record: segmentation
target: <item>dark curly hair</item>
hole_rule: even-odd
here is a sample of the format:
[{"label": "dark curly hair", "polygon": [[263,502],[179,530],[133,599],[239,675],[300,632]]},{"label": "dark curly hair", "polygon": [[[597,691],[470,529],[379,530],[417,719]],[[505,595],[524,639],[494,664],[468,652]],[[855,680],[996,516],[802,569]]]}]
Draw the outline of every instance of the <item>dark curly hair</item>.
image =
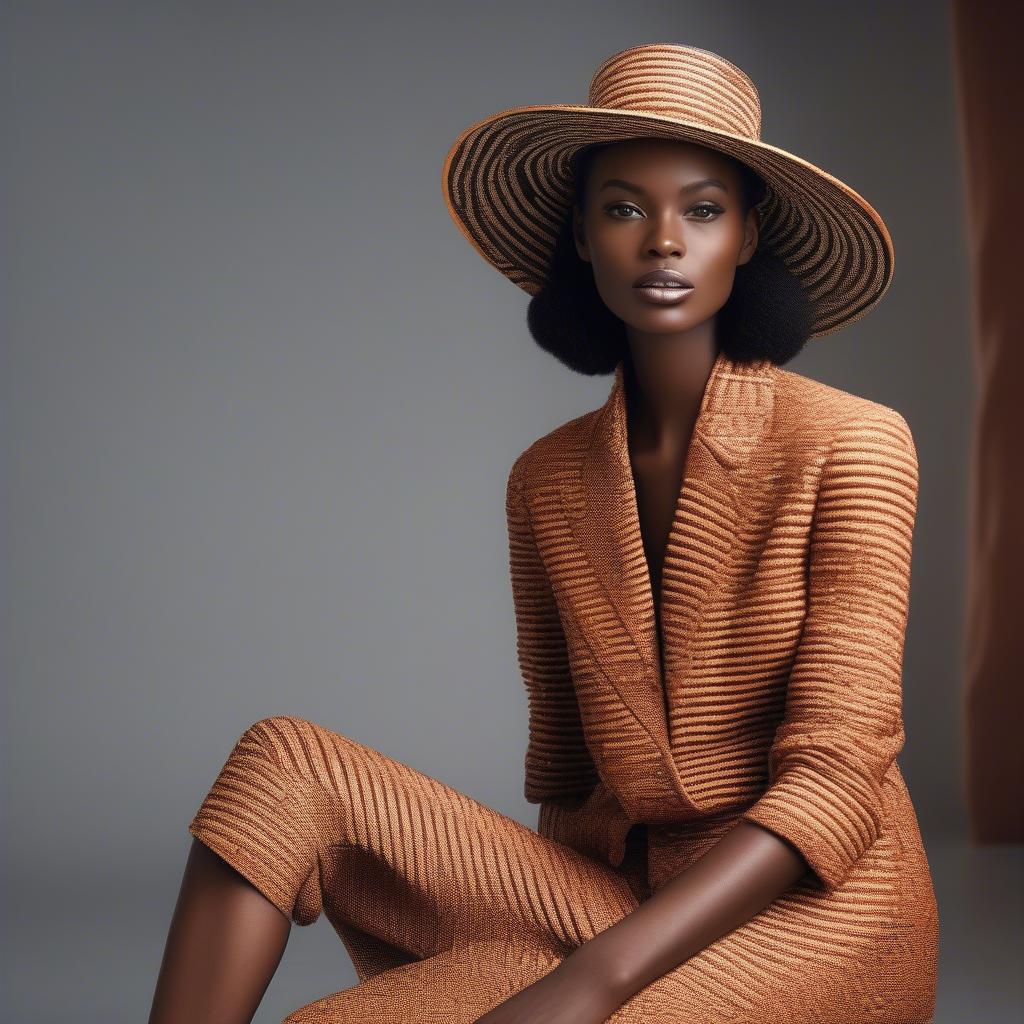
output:
[{"label": "dark curly hair", "polygon": [[[553,248],[546,285],[530,300],[527,315],[528,329],[538,345],[568,367],[587,376],[612,373],[618,361],[630,355],[624,323],[608,309],[597,290],[591,265],[579,257],[575,246],[571,205]],[[719,346],[732,361],[749,362],[766,359],[779,366],[789,361],[804,347],[812,331],[813,309],[798,279],[772,251],[759,248],[748,262],[737,267],[731,296],[717,314],[716,324]],[[761,176],[741,162],[721,153],[736,165],[742,181],[742,217],[763,198],[766,186]],[[585,146],[573,158],[575,196],[584,197],[590,168],[597,153],[616,142]]]}]

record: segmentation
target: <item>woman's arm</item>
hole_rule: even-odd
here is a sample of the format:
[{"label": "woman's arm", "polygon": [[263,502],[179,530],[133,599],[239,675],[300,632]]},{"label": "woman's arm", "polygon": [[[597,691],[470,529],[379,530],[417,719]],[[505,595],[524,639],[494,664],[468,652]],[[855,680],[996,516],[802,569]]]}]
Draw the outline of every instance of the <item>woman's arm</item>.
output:
[{"label": "woman's arm", "polygon": [[521,486],[522,455],[510,470],[506,490],[506,506],[510,570],[516,622],[518,661],[528,697],[529,717],[529,739],[525,758],[524,797],[529,803],[560,802],[571,804],[584,798],[595,786],[598,776],[587,746],[569,664],[566,640],[552,589],[536,545]]},{"label": "woman's arm", "polygon": [[597,979],[608,1000],[606,1012],[610,1013],[645,986],[760,912],[806,873],[808,865],[802,856],[784,841],[759,825],[741,821],[690,867],[674,877],[630,914],[574,951],[558,969],[568,974],[578,972],[590,979]]},{"label": "woman's arm", "polygon": [[769,753],[769,788],[714,847],[626,917],[573,952],[559,968],[568,979],[597,978],[611,1005],[619,1005],[646,985],[758,913],[811,868],[826,892],[839,887],[881,829],[883,779],[902,746],[902,658],[908,607],[912,538],[917,506],[918,464],[911,433],[903,417],[893,411],[846,425],[838,433],[822,474],[811,540],[808,611],[787,689],[786,712]]}]

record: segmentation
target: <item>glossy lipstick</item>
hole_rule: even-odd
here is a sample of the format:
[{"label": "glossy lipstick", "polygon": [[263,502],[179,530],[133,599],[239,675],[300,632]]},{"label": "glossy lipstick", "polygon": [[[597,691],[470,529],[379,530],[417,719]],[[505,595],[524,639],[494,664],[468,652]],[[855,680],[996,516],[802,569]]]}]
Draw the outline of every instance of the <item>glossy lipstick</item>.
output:
[{"label": "glossy lipstick", "polygon": [[684,301],[694,290],[692,283],[679,272],[666,269],[659,269],[643,275],[636,280],[633,287],[644,300],[659,305],[673,305]]}]

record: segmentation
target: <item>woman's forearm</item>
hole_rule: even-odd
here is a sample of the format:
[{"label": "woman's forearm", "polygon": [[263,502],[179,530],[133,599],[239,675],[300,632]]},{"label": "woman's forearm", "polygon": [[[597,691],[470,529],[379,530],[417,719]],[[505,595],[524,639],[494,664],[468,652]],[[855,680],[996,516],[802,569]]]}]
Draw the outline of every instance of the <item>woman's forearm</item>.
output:
[{"label": "woman's forearm", "polygon": [[574,967],[594,972],[606,987],[610,985],[620,1005],[641,989],[761,911],[805,874],[809,868],[802,855],[785,841],[753,822],[741,821],[707,853],[667,883],[630,914],[574,951],[567,959]]}]

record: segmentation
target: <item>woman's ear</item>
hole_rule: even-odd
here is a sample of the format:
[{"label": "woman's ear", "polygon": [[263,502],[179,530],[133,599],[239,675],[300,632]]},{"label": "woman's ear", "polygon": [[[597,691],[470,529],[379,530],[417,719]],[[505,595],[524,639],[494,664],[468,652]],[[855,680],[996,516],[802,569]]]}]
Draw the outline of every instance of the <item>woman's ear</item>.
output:
[{"label": "woman's ear", "polygon": [[573,236],[579,258],[585,262],[590,262],[589,251],[589,246],[586,239],[583,215],[578,205],[574,204],[572,208]]},{"label": "woman's ear", "polygon": [[738,266],[746,264],[756,252],[759,240],[759,211],[752,207],[747,213],[745,223],[744,237],[737,263]]}]

